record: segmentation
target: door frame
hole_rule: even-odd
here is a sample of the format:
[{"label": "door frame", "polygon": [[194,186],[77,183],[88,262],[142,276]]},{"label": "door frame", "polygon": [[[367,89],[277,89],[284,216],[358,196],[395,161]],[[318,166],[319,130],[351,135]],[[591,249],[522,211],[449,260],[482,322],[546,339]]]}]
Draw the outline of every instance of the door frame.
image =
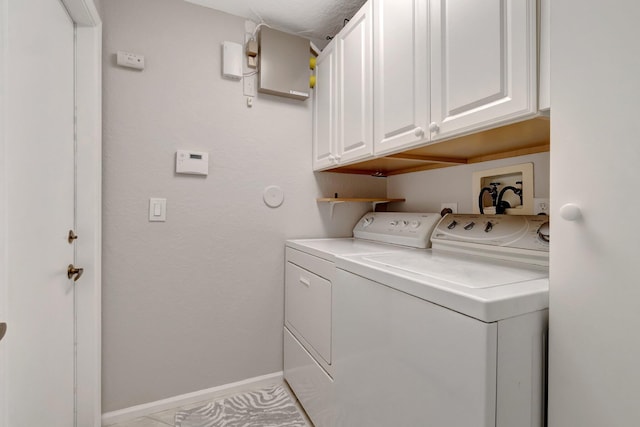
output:
[{"label": "door frame", "polygon": [[[102,83],[102,23],[94,0],[61,0],[75,24],[76,114],[76,158],[81,160],[77,163],[77,199],[76,232],[80,237],[76,242],[76,264],[85,268],[85,275],[76,288],[77,362],[77,426],[101,426],[101,270],[102,148],[101,121]],[[6,207],[8,178],[6,174],[6,132],[5,123],[7,108],[5,89],[8,85],[6,64],[7,48],[8,0],[0,0],[0,208],[0,321],[7,321],[9,334],[11,330],[11,319],[7,319],[8,308],[7,293],[7,250],[6,244],[7,228],[16,224],[8,224]],[[5,352],[0,342],[0,415],[0,427],[8,427],[6,401],[7,391],[6,376],[7,364]]]}]

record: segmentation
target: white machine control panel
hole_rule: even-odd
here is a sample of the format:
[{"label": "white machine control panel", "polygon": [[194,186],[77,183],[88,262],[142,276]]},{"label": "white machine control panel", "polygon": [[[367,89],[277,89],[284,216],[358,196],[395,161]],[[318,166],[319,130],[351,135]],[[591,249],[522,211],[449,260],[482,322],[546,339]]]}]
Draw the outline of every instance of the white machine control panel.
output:
[{"label": "white machine control panel", "polygon": [[489,252],[509,254],[529,255],[535,258],[548,259],[549,244],[550,242],[549,217],[545,215],[492,215],[470,214],[447,214],[437,225],[431,238],[434,247],[443,248],[481,255],[485,255]]},{"label": "white machine control panel", "polygon": [[432,239],[475,243],[498,246],[544,251],[548,252],[550,239],[548,216],[502,215],[458,214],[450,214],[443,217],[433,233]]},{"label": "white machine control panel", "polygon": [[364,215],[353,229],[354,237],[364,239],[407,246],[417,248],[426,248],[430,247],[430,242],[429,238],[435,226],[441,218],[440,213],[415,213],[393,212],[371,212]]}]

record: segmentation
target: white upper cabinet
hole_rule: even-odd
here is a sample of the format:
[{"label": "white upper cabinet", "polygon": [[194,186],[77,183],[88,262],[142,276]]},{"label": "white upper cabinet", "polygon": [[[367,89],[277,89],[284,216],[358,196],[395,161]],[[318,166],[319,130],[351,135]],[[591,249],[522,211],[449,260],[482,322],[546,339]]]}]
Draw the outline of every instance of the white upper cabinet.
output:
[{"label": "white upper cabinet", "polygon": [[540,0],[539,7],[539,72],[539,110],[550,110],[550,59],[550,0]]},{"label": "white upper cabinet", "polygon": [[537,62],[536,37],[537,9],[536,0],[434,0],[430,2],[431,44],[431,139],[436,140],[481,130],[532,116],[537,113]]},{"label": "white upper cabinet", "polygon": [[336,112],[337,102],[336,98],[337,92],[337,53],[335,49],[335,44],[330,44],[317,58],[315,73],[316,77],[316,85],[314,90],[313,103],[313,170],[327,169],[336,165],[337,143],[337,116]]},{"label": "white upper cabinet", "polygon": [[338,155],[338,162],[343,163],[370,157],[373,153],[373,136],[372,121],[373,117],[372,48],[372,9],[371,2],[367,2],[356,14],[336,37],[338,57]]},{"label": "white upper cabinet", "polygon": [[[317,78],[314,101],[314,170],[328,169],[394,153],[535,117],[540,109],[549,108],[548,95],[548,43],[548,23],[541,22],[540,90],[538,84],[538,8],[536,0],[369,0],[318,57]],[[541,0],[541,17],[548,16],[548,0]]]},{"label": "white upper cabinet", "polygon": [[313,170],[327,169],[373,156],[373,136],[372,121],[373,117],[372,52],[372,6],[367,2],[317,58],[313,116]]},{"label": "white upper cabinet", "polygon": [[429,112],[430,103],[429,90],[428,0],[373,0],[374,11],[374,151],[376,155],[389,153],[421,144],[428,138]]}]

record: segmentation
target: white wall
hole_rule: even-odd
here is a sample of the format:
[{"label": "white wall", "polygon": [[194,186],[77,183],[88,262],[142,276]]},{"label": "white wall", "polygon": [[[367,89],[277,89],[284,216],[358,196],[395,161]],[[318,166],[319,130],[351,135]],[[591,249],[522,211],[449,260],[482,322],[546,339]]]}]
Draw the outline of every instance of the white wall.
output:
[{"label": "white wall", "polygon": [[422,212],[440,212],[440,202],[458,202],[458,213],[472,213],[472,203],[477,203],[477,195],[472,194],[472,176],[473,172],[522,163],[534,163],[534,197],[549,198],[549,152],[508,159],[472,164],[392,176],[388,178],[388,196],[392,198],[405,198],[407,202],[391,204],[390,210]]},{"label": "white wall", "polygon": [[[386,180],[373,177],[311,173],[311,103],[260,95],[251,109],[247,107],[240,82],[221,79],[220,45],[223,40],[242,42],[245,20],[177,0],[111,0],[102,2],[104,29],[104,154],[103,335],[103,411],[107,412],[188,392],[195,391],[282,370],[282,349],[284,240],[292,237],[348,236],[354,223],[370,206],[359,204],[336,206],[334,220],[329,219],[328,206],[315,203],[316,196],[385,196]],[[210,173],[207,178],[174,174],[174,155],[178,147],[210,152]],[[146,69],[140,72],[114,66],[114,54],[119,49],[145,55]],[[147,220],[149,197],[167,197],[167,222],[154,224]],[[280,185],[285,191],[285,203],[278,209],[267,208],[262,200],[262,190],[269,185]]]}]

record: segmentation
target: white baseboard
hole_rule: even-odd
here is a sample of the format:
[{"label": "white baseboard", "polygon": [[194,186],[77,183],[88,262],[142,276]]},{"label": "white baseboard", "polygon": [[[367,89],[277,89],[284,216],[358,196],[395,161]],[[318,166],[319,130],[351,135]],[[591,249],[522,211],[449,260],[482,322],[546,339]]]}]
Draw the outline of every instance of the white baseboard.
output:
[{"label": "white baseboard", "polygon": [[221,397],[254,389],[283,383],[283,371],[273,373],[207,389],[168,398],[102,414],[102,424],[106,425],[133,420],[133,419],[170,409],[208,400],[215,400]]}]

